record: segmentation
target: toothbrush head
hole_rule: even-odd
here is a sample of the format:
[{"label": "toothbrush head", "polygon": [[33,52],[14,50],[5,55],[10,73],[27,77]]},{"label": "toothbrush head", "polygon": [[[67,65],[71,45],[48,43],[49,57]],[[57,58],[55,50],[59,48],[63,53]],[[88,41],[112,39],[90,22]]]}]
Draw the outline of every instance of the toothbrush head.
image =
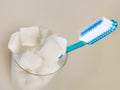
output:
[{"label": "toothbrush head", "polygon": [[110,20],[104,17],[105,18],[101,18],[87,28],[83,30],[80,34],[80,41],[86,42],[88,44],[93,44],[98,41],[100,40],[111,33],[115,30],[116,30],[116,29],[118,25],[117,21],[113,20]]}]

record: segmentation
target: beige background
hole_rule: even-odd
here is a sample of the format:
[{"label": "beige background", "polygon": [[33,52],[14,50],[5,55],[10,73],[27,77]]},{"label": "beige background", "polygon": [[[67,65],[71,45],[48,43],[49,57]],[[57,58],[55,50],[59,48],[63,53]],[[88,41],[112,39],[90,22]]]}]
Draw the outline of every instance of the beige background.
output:
[{"label": "beige background", "polygon": [[[18,28],[24,26],[38,25],[42,25],[50,28],[55,32],[60,32],[64,37],[68,39],[69,44],[74,43],[72,42],[78,41],[78,34],[80,30],[88,25],[99,17],[104,16],[108,17],[109,18],[113,18],[120,22],[120,0],[0,0],[0,90],[14,90],[11,85],[10,78],[10,52],[7,47],[7,45],[10,35],[11,34],[16,31],[20,29]],[[66,65],[59,74],[57,74],[56,78],[53,79],[50,84],[49,84],[42,90],[120,90],[120,46],[120,33],[119,26],[117,30],[118,31],[116,31],[110,35],[108,37],[97,43],[92,46],[87,46],[78,50],[75,51],[69,54],[69,58],[67,63]]]}]

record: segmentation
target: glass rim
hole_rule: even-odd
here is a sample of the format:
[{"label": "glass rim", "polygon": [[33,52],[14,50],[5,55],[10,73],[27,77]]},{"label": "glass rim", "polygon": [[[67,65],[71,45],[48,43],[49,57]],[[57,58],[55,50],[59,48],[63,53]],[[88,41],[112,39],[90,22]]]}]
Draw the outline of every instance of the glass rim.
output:
[{"label": "glass rim", "polygon": [[32,75],[39,76],[46,76],[54,74],[61,70],[65,65],[68,59],[68,54],[62,55],[65,56],[65,59],[63,63],[58,69],[53,72],[46,74],[39,74],[31,72],[26,70],[20,65],[19,64],[17,60],[19,60],[18,54],[17,56],[15,53],[12,53],[12,59],[13,57],[12,61],[15,61],[15,65],[16,63],[18,67],[27,73]]}]

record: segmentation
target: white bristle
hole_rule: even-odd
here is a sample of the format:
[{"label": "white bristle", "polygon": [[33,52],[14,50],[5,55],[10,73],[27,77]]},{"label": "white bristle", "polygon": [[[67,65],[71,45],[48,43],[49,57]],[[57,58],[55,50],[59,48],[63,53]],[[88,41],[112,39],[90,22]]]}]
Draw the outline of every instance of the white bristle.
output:
[{"label": "white bristle", "polygon": [[105,22],[103,22],[101,23],[107,27],[112,27],[113,26],[113,22],[112,24]]},{"label": "white bristle", "polygon": [[112,24],[112,22],[108,19],[104,17],[102,18],[103,22],[105,22],[109,24]]},{"label": "white bristle", "polygon": [[101,23],[107,26],[109,26],[113,25],[113,22],[110,21],[111,23],[105,21],[104,23],[104,21]]},{"label": "white bristle", "polygon": [[107,31],[112,27],[112,22],[109,20],[105,18],[104,18],[102,23],[94,28],[92,28],[94,29],[84,35],[80,37],[80,40],[88,43],[89,42],[102,34]]}]

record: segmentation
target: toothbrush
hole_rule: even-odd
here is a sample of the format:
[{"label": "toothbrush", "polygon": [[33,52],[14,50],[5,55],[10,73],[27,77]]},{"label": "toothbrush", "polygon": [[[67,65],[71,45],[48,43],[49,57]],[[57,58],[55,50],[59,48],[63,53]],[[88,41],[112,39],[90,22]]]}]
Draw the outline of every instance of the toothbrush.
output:
[{"label": "toothbrush", "polygon": [[117,21],[113,20],[114,19],[110,20],[104,17],[97,20],[97,21],[85,29],[80,33],[80,41],[68,46],[66,49],[66,53],[68,53],[81,47],[87,45],[91,45],[100,40],[111,33],[116,29],[118,25]]}]

